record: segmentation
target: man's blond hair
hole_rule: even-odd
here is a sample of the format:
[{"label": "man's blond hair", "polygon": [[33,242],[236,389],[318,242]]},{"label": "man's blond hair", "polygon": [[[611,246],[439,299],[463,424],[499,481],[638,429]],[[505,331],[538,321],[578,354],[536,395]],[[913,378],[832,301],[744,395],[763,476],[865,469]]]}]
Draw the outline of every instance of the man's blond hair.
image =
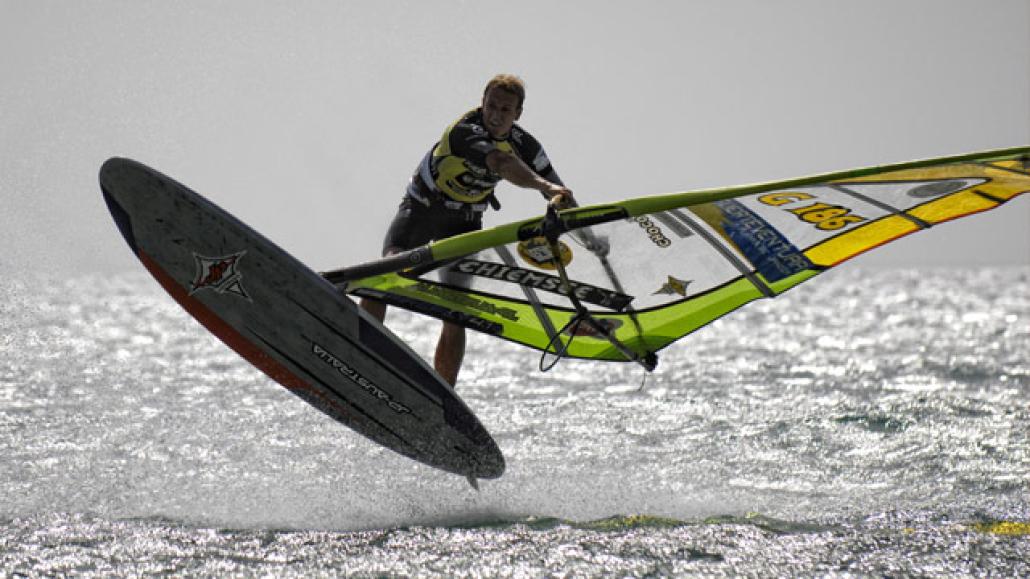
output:
[{"label": "man's blond hair", "polygon": [[521,108],[525,98],[525,85],[521,78],[515,75],[509,74],[498,74],[491,79],[486,86],[483,93],[484,97],[492,88],[496,88],[512,94],[518,97],[519,101],[518,106]]}]

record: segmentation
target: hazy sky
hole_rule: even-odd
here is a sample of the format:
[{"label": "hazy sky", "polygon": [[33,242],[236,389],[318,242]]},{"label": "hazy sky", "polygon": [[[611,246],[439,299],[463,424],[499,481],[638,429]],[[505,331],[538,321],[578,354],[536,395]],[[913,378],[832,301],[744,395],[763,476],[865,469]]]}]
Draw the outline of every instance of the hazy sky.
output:
[{"label": "hazy sky", "polygon": [[[529,92],[522,124],[541,139],[562,176],[583,203],[768,180],[1030,143],[1030,3],[1025,0],[866,0],[572,1],[205,1],[201,2],[0,0],[0,273],[46,269],[79,273],[138,268],[109,218],[95,179],[98,167],[109,156],[127,156],[147,163],[201,192],[318,270],[373,259],[412,169],[448,123],[478,103],[484,82],[496,72],[516,72],[526,80]],[[856,260],[860,265],[1030,263],[1030,195],[996,211],[923,232]],[[489,215],[488,225],[530,216],[543,209],[537,193],[503,187],[504,211]]]}]

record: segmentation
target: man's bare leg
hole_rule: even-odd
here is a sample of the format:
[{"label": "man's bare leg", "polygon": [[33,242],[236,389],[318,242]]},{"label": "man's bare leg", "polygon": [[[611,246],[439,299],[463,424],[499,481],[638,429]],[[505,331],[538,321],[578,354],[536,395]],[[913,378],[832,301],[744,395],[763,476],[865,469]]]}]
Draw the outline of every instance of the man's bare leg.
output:
[{"label": "man's bare leg", "polygon": [[[375,318],[381,323],[383,323],[385,318],[387,305],[379,301],[366,298],[362,298],[359,303],[360,307]],[[386,257],[397,253],[401,250],[399,249],[392,247],[384,251],[383,256]]]},{"label": "man's bare leg", "polygon": [[360,307],[375,318],[381,323],[384,321],[386,313],[387,305],[379,301],[365,298],[360,299]]},{"label": "man's bare leg", "polygon": [[463,361],[466,339],[464,327],[444,321],[435,355],[434,365],[438,373],[449,383],[454,387]]},{"label": "man's bare leg", "polygon": [[[465,350],[466,339],[464,327],[446,322],[444,322],[435,354],[434,365],[437,372],[452,386],[456,384],[458,374],[462,364]],[[387,308],[387,305],[379,301],[366,298],[362,298],[359,306],[383,324]],[[391,255],[401,250],[391,248],[384,252],[384,256]]]},{"label": "man's bare leg", "polygon": [[[434,366],[437,372],[452,386],[456,384],[457,377],[463,361],[466,340],[464,327],[445,322],[442,328],[435,355]],[[386,304],[373,299],[361,298],[360,307],[380,322],[384,321],[387,308]]]}]

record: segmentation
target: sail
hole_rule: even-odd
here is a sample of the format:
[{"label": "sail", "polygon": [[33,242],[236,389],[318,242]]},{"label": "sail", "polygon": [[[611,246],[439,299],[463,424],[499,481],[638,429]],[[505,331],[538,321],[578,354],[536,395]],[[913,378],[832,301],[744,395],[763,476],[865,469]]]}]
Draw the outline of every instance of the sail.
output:
[{"label": "sail", "polygon": [[[445,239],[391,258],[326,274],[352,295],[368,297],[542,350],[567,347],[565,355],[578,358],[625,361],[629,358],[595,324],[568,324],[577,317],[576,300],[614,339],[641,356],[656,352],[678,339],[756,299],[775,296],[852,257],[919,230],[996,207],[1030,189],[1030,146],[737,187],[662,195],[563,211],[557,250],[542,237],[542,219],[533,219]],[[560,259],[569,280],[563,285],[555,259]]]}]

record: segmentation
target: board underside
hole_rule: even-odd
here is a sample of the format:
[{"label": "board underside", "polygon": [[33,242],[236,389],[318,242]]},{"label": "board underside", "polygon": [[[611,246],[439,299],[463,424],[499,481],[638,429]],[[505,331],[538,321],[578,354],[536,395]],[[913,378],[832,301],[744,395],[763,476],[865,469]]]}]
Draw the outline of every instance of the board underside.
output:
[{"label": "board underside", "polygon": [[100,170],[100,185],[109,208],[130,248],[164,289],[206,328],[267,375],[321,411],[381,445],[427,465],[474,479],[500,477],[505,467],[503,455],[485,428],[454,392],[416,353],[313,271],[237,219],[179,183],[133,160],[115,158],[106,162]]}]

